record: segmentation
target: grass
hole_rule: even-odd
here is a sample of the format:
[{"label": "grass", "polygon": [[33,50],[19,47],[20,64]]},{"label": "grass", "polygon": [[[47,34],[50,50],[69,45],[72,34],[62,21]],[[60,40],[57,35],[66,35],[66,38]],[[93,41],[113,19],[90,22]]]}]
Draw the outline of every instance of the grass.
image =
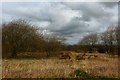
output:
[{"label": "grass", "polygon": [[114,80],[112,79],[116,80],[119,80],[120,78],[109,77],[105,76],[94,76],[85,72],[84,71],[80,69],[76,69],[74,73],[75,77],[83,79],[81,78],[85,79],[94,80]]},{"label": "grass", "polygon": [[108,58],[107,60],[95,59],[77,60],[79,61],[73,60],[66,60],[62,59],[62,60],[57,57],[53,57],[49,58],[46,59],[44,58],[36,59],[18,59],[3,59],[2,62],[2,77],[5,78],[62,78],[69,78],[86,77],[95,77],[100,76],[102,78],[107,77],[114,78],[118,77],[118,58]]}]

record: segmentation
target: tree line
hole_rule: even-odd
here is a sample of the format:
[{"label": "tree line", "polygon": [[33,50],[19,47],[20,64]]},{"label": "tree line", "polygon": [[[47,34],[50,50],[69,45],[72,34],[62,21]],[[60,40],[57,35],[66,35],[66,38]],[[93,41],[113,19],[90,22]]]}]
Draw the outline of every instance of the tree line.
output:
[{"label": "tree line", "polygon": [[120,32],[119,34],[120,30],[120,29],[118,25],[112,25],[114,26],[109,26],[107,30],[101,33],[92,33],[83,37],[83,39],[79,42],[79,46],[80,45],[82,50],[86,50],[90,52],[91,53],[93,51],[97,51],[101,53],[117,54],[118,54],[118,51],[120,48],[119,49],[120,43],[119,45],[120,39]]},{"label": "tree line", "polygon": [[43,52],[47,53],[47,56],[54,55],[60,52],[61,51],[72,51],[83,52],[87,51],[91,52],[95,50],[96,52],[96,50],[100,52],[108,52],[108,53],[113,51],[114,52],[120,49],[118,43],[119,45],[120,38],[119,31],[120,33],[120,28],[117,26],[112,26],[108,28],[105,32],[101,33],[93,33],[83,37],[83,39],[76,45],[67,45],[64,43],[65,39],[64,37],[58,35],[52,34],[44,34],[40,28],[38,26],[34,25],[30,22],[25,20],[19,19],[17,20],[12,20],[11,22],[5,23],[2,24],[2,55],[5,56],[9,54],[11,57],[15,57],[18,55],[16,54],[27,52]]},{"label": "tree line", "polygon": [[14,20],[8,23],[6,23],[2,24],[2,52],[3,54],[1,55],[5,56],[9,54],[10,54],[11,57],[16,57],[17,55],[18,54],[24,52],[47,52],[47,56],[48,56],[54,52],[55,53],[61,50],[61,47],[63,44],[64,39],[62,37],[58,37],[53,34],[43,34],[40,28],[35,25],[31,24],[30,22],[25,20],[20,19],[18,20]]}]

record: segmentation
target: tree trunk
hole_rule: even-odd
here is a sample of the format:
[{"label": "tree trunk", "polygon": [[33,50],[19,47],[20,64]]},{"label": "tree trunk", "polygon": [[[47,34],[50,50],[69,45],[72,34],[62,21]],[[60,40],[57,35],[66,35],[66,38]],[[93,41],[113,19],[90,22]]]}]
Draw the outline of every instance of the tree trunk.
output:
[{"label": "tree trunk", "polygon": [[17,53],[15,49],[12,51],[12,53],[11,57],[14,58],[17,56]]}]

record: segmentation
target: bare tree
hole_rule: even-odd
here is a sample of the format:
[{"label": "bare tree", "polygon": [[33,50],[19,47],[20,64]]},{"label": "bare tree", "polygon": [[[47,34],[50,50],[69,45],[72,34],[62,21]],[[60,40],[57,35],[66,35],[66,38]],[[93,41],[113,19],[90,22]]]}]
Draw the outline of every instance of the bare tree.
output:
[{"label": "bare tree", "polygon": [[115,33],[116,31],[116,35],[117,45],[118,55],[120,55],[119,53],[120,47],[120,27],[119,24],[116,28]]},{"label": "bare tree", "polygon": [[47,53],[47,58],[49,55],[53,55],[54,53],[54,56],[57,52],[61,51],[64,39],[64,38],[59,36],[58,38],[58,36],[53,34],[51,34],[43,36],[45,37],[45,39],[44,37],[45,41],[44,45],[45,43],[44,47],[45,46],[44,48],[46,53]]},{"label": "bare tree", "polygon": [[16,57],[17,53],[22,51],[31,50],[35,44],[34,44],[41,36],[38,31],[38,28],[35,26],[31,24],[30,23],[30,22],[24,20],[18,19],[20,20],[14,20],[10,22],[7,24],[3,24],[2,27],[2,38],[3,48],[4,46],[9,48],[9,50],[12,54],[11,53],[11,57]]},{"label": "bare tree", "polygon": [[115,30],[115,26],[112,26],[108,27],[108,29],[104,32],[103,32],[101,36],[101,40],[103,41],[103,45],[105,45],[106,49],[107,53],[108,52],[112,51],[113,47],[113,45],[117,44],[116,43],[116,39]]},{"label": "bare tree", "polygon": [[79,44],[84,46],[84,50],[87,51],[89,51],[91,53],[93,51],[93,47],[96,43],[98,38],[96,33],[92,34],[90,34],[84,37],[83,38],[79,43]]},{"label": "bare tree", "polygon": [[84,45],[95,45],[95,44],[97,41],[97,34],[90,34],[86,36],[79,42],[79,44]]},{"label": "bare tree", "polygon": [[[0,23],[0,53],[2,53],[2,25]],[[1,57],[3,55],[1,54],[0,54]]]}]

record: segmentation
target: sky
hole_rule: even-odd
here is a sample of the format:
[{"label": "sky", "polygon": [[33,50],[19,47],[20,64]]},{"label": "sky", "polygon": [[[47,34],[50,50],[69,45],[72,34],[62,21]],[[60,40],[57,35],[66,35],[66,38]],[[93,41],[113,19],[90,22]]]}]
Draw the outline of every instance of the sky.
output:
[{"label": "sky", "polygon": [[97,33],[104,32],[110,25],[117,24],[118,20],[118,3],[116,2],[3,2],[1,8],[0,6],[0,10],[2,7],[2,17],[0,14],[0,18],[2,19],[2,22],[8,22],[14,19],[20,19],[20,18],[24,19],[29,20],[34,24],[38,26],[47,33],[53,33],[57,34],[66,38],[66,43],[71,44],[77,44],[84,36],[89,34],[92,33]]}]

